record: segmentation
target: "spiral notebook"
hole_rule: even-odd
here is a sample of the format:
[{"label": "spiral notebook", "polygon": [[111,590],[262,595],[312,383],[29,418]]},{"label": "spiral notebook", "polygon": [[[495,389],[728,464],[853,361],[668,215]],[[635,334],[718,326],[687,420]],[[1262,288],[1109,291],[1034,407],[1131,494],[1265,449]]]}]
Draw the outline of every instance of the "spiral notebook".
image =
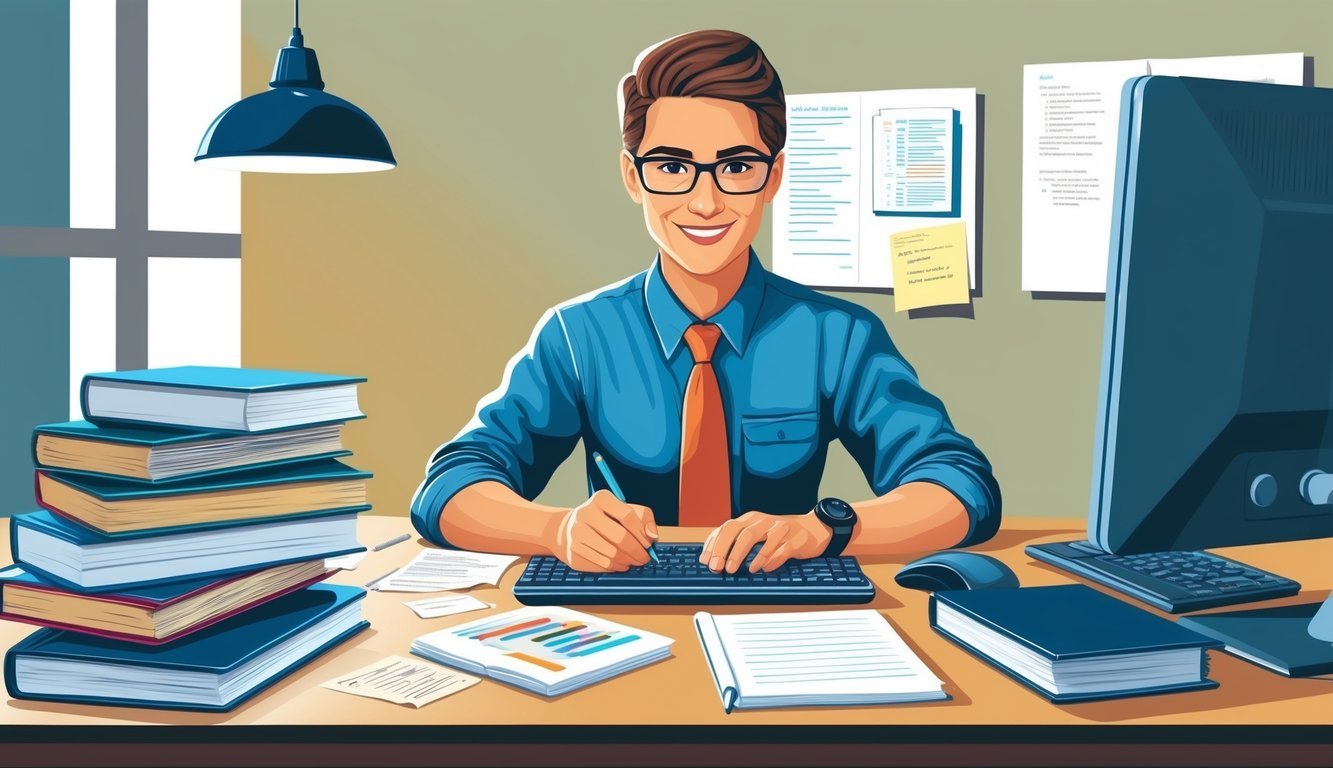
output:
[{"label": "spiral notebook", "polygon": [[725,709],[821,705],[842,706],[907,703],[948,699],[942,682],[908,646],[884,617],[872,609],[729,615],[695,614],[695,626]]}]

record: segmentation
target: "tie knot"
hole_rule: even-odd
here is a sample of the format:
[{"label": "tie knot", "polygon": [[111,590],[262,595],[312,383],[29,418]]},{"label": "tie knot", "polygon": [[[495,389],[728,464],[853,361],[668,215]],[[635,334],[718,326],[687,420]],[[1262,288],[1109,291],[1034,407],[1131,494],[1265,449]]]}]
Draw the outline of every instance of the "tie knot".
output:
[{"label": "tie knot", "polygon": [[718,325],[704,323],[689,325],[685,330],[683,338],[690,349],[695,363],[705,363],[710,362],[720,337],[721,331]]}]

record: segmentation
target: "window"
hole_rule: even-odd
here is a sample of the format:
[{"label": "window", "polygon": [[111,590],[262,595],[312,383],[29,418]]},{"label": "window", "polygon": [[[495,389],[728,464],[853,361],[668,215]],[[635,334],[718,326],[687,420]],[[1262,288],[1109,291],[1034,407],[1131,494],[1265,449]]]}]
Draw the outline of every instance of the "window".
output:
[{"label": "window", "polygon": [[33,509],[30,446],[34,425],[79,417],[78,384],[85,372],[187,364],[240,365],[240,174],[196,167],[191,160],[204,129],[219,112],[240,97],[240,0],[8,0],[0,5],[0,99],[7,117],[0,121],[0,515]]}]

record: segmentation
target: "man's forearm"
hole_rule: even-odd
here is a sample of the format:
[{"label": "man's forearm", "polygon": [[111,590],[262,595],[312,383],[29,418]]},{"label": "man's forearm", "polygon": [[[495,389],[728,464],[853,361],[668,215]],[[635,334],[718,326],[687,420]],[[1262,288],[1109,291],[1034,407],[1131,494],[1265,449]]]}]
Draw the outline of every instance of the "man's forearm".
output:
[{"label": "man's forearm", "polygon": [[968,534],[970,522],[966,509],[954,494],[942,486],[927,482],[913,482],[898,487],[880,497],[851,505],[857,511],[858,523],[844,553],[849,555],[904,554],[945,549],[957,546]]},{"label": "man's forearm", "polygon": [[445,506],[440,517],[440,532],[447,541],[457,547],[470,550],[511,554],[551,554],[560,521],[569,510],[536,504],[523,498],[506,485],[493,481],[483,481],[465,487],[456,493]]}]

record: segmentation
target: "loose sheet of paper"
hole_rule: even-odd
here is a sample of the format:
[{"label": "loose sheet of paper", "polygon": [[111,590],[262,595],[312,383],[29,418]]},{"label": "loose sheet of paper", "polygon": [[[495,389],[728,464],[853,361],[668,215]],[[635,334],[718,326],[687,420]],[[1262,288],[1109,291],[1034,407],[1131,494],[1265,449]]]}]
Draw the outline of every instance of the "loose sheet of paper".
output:
[{"label": "loose sheet of paper", "polygon": [[349,554],[333,558],[326,559],[325,564],[326,568],[331,569],[355,570],[368,552],[363,551]]},{"label": "loose sheet of paper", "polygon": [[1184,59],[1141,59],[1125,61],[1025,65],[1023,74],[1022,203],[1022,291],[1046,292],[1105,293],[1123,87],[1128,79],[1151,74],[1213,78],[1301,85],[1304,74],[1303,53]]},{"label": "loose sheet of paper", "polygon": [[969,302],[966,231],[962,223],[907,231],[892,235],[890,248],[894,274],[894,309],[899,312],[926,307],[965,304]]},{"label": "loose sheet of paper", "polygon": [[439,699],[465,689],[480,682],[479,678],[432,664],[397,656],[391,656],[381,661],[324,683],[322,687],[351,694],[384,700],[398,704],[408,704],[418,708]]},{"label": "loose sheet of paper", "polygon": [[470,595],[448,595],[403,603],[423,619],[433,618],[484,609],[493,608],[492,604],[481,601]]},{"label": "loose sheet of paper", "polygon": [[774,268],[782,275],[809,285],[857,285],[859,270],[857,246],[859,235],[860,155],[860,99],[857,93],[787,96],[789,132],[784,178],[774,204]]},{"label": "loose sheet of paper", "polygon": [[419,592],[429,592],[462,589],[483,584],[496,585],[507,567],[517,560],[516,556],[489,554],[443,549],[429,549],[422,552],[406,566],[380,581],[375,587],[376,591]]}]

